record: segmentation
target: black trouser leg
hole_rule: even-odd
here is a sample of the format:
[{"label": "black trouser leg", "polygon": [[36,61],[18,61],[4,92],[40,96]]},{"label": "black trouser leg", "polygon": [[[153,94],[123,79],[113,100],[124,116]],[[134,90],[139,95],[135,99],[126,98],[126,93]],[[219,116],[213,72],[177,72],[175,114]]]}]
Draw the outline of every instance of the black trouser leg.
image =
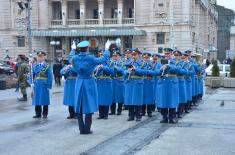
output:
[{"label": "black trouser leg", "polygon": [[103,111],[103,106],[99,106],[99,117],[102,118],[104,117],[104,111],[103,113],[104,109]]},{"label": "black trouser leg", "polygon": [[154,105],[153,103],[152,108],[153,108],[152,111],[153,113],[155,111],[156,107],[155,103]]},{"label": "black trouser leg", "polygon": [[120,113],[122,112],[123,103],[118,103],[118,107],[117,112]]},{"label": "black trouser leg", "polygon": [[91,128],[92,120],[92,115],[90,112],[89,114],[85,114],[85,124],[84,129],[85,133],[89,133]]},{"label": "black trouser leg", "polygon": [[40,106],[35,106],[35,110],[36,116],[40,116],[41,118],[42,111],[42,107]]},{"label": "black trouser leg", "polygon": [[183,105],[184,104],[180,103],[178,109],[177,107],[177,112],[178,118],[180,118],[182,114],[183,110]]},{"label": "black trouser leg", "polygon": [[153,108],[154,110],[154,105],[147,105],[147,112],[148,114],[152,114],[153,110],[154,112]]},{"label": "black trouser leg", "polygon": [[78,117],[76,118],[78,118],[78,122],[80,133],[83,133],[85,129],[84,130],[85,126],[84,128],[85,125],[83,119],[83,115],[80,111],[80,113],[78,113]]},{"label": "black trouser leg", "polygon": [[82,105],[82,103],[81,101],[80,108],[80,112],[79,110],[78,115],[77,119],[78,117],[78,122],[80,133],[80,134],[84,133],[85,129],[85,125],[83,119]]},{"label": "black trouser leg", "polygon": [[62,77],[58,76],[58,83],[60,87],[61,85],[61,78]]},{"label": "black trouser leg", "polygon": [[161,113],[163,117],[163,120],[167,120],[168,122],[168,108],[161,108]]},{"label": "black trouser leg", "polygon": [[44,105],[46,106],[43,106],[43,116],[47,117],[48,113],[48,105]]},{"label": "black trouser leg", "polygon": [[141,118],[141,114],[142,106],[135,106],[134,109],[136,119],[137,118]]},{"label": "black trouser leg", "polygon": [[176,108],[169,108],[169,120],[173,120],[175,117]]},{"label": "black trouser leg", "polygon": [[74,117],[75,115],[74,107],[73,106],[69,106],[68,108],[70,117]]},{"label": "black trouser leg", "polygon": [[134,119],[135,115],[134,106],[130,105],[129,107],[128,105],[129,111],[129,118]]},{"label": "black trouser leg", "polygon": [[109,110],[109,106],[105,106],[103,107],[104,111],[103,109],[104,117],[108,117]]},{"label": "black trouser leg", "polygon": [[115,114],[116,112],[116,103],[113,103],[110,107],[111,114]]},{"label": "black trouser leg", "polygon": [[145,117],[147,105],[145,104],[143,104],[142,107],[142,113],[141,111],[143,117],[144,115]]},{"label": "black trouser leg", "polygon": [[54,75],[55,84],[57,85],[57,77],[58,76]]}]

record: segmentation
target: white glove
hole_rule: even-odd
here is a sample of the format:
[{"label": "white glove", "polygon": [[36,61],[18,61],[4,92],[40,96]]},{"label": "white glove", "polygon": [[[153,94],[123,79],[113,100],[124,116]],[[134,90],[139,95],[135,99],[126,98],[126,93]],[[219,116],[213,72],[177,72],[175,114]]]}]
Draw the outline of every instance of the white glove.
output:
[{"label": "white glove", "polygon": [[105,50],[109,50],[111,43],[109,39],[108,39],[105,45]]}]

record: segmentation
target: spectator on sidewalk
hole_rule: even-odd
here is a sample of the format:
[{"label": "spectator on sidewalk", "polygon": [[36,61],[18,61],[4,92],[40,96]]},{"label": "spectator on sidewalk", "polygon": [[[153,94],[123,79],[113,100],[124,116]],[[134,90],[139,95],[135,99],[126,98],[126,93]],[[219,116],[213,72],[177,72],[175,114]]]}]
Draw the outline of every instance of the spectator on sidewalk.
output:
[{"label": "spectator on sidewalk", "polygon": [[60,71],[62,68],[62,64],[58,61],[60,60],[56,59],[55,64],[53,66],[53,73],[54,75],[55,83],[57,86],[61,86],[61,76]]}]

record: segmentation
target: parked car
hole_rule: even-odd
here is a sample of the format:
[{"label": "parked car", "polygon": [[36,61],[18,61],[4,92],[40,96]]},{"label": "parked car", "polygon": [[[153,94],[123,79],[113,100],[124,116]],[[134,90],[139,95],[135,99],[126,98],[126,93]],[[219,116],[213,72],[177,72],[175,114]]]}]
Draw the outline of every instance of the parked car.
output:
[{"label": "parked car", "polygon": [[[220,73],[221,78],[222,77],[226,77],[230,76],[230,65],[226,64],[218,64],[219,69]],[[212,69],[213,65],[210,65],[210,66],[206,68],[206,76],[211,76],[212,74]]]},{"label": "parked car", "polygon": [[4,65],[11,67],[15,72],[16,70],[16,65],[18,63],[14,60],[0,60],[0,63],[6,64]]},{"label": "parked car", "polygon": [[0,62],[0,74],[6,74],[10,75],[14,73],[14,72],[13,68],[9,66],[2,62]]}]

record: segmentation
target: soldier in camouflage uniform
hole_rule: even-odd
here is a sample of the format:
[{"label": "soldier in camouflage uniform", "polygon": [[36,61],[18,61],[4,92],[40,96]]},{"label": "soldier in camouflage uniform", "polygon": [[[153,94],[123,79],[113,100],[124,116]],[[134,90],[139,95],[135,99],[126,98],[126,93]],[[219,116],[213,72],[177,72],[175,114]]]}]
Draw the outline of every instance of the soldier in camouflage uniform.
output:
[{"label": "soldier in camouflage uniform", "polygon": [[29,85],[27,81],[27,75],[29,71],[28,66],[26,62],[26,57],[23,55],[19,55],[20,60],[19,61],[19,67],[17,72],[18,76],[18,80],[20,87],[21,92],[23,96],[23,97],[18,99],[18,101],[27,101],[27,94],[26,90],[28,86],[29,88]]}]

